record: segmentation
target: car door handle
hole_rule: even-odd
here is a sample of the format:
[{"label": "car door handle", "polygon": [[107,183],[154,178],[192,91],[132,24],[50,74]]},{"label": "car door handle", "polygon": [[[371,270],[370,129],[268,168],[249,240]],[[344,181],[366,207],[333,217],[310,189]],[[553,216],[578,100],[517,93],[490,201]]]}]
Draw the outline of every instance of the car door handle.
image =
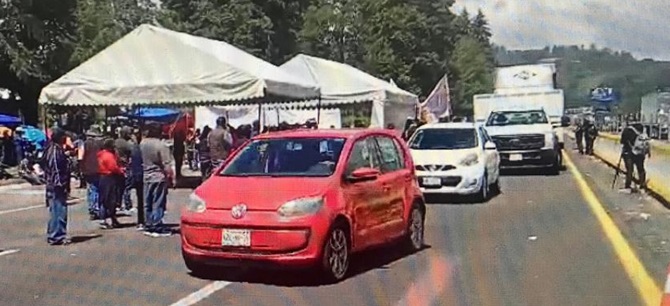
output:
[{"label": "car door handle", "polygon": [[383,184],[382,187],[384,192],[387,192],[391,189],[389,185],[385,184]]}]

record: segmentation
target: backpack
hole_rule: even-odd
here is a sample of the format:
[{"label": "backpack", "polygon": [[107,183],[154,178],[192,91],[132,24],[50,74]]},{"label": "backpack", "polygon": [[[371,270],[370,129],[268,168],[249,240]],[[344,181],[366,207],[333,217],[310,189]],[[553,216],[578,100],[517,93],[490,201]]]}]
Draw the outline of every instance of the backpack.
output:
[{"label": "backpack", "polygon": [[646,155],[649,153],[650,149],[650,139],[646,133],[642,132],[638,132],[637,129],[633,128],[632,127],[633,131],[637,134],[637,136],[634,141],[632,148],[632,153],[635,155]]}]

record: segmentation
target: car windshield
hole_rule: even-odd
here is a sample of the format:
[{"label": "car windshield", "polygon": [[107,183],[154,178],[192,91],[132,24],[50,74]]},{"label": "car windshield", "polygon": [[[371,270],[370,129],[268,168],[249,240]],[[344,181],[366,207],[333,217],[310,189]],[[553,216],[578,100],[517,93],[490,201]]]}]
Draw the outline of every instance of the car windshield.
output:
[{"label": "car windshield", "polygon": [[460,149],[475,148],[478,144],[475,129],[471,128],[453,129],[439,129],[422,129],[417,132],[410,142],[410,148],[416,150]]},{"label": "car windshield", "polygon": [[267,176],[290,177],[326,177],[333,174],[337,165],[345,140],[344,138],[282,138],[280,139],[265,139],[255,140],[246,145],[218,175],[223,176]]},{"label": "car windshield", "polygon": [[487,126],[495,126],[518,125],[546,124],[548,121],[546,115],[543,111],[515,111],[513,112],[495,112],[491,114],[487,122]]}]

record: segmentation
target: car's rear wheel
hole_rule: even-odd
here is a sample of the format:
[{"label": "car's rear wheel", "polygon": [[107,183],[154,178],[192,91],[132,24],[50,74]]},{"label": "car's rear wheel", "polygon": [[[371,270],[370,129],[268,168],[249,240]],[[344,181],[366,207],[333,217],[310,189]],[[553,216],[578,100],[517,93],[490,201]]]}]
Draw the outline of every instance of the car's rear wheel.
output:
[{"label": "car's rear wheel", "polygon": [[329,281],[337,282],[345,278],[349,268],[350,260],[350,244],[348,227],[341,222],[337,222],[333,227],[328,235],[324,246],[322,262],[322,268],[325,275]]},{"label": "car's rear wheel", "polygon": [[414,205],[411,210],[408,222],[407,238],[406,243],[409,250],[413,252],[421,250],[424,246],[424,213],[418,205]]}]

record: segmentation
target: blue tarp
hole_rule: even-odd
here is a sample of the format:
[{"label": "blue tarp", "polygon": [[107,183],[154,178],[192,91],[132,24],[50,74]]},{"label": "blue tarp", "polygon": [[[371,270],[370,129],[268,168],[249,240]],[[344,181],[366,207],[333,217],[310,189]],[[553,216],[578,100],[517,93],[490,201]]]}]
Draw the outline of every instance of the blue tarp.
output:
[{"label": "blue tarp", "polygon": [[136,119],[140,119],[156,121],[172,121],[176,120],[179,116],[181,112],[177,110],[166,108],[139,108],[127,114],[128,117]]},{"label": "blue tarp", "polygon": [[4,114],[0,114],[0,125],[9,126],[16,126],[22,124],[22,120],[18,117],[13,116]]},{"label": "blue tarp", "polygon": [[26,125],[22,125],[23,131],[24,129],[24,134],[23,138],[31,143],[35,145],[36,149],[41,150],[45,146],[47,142],[47,138],[43,130],[37,128],[33,126]]}]

